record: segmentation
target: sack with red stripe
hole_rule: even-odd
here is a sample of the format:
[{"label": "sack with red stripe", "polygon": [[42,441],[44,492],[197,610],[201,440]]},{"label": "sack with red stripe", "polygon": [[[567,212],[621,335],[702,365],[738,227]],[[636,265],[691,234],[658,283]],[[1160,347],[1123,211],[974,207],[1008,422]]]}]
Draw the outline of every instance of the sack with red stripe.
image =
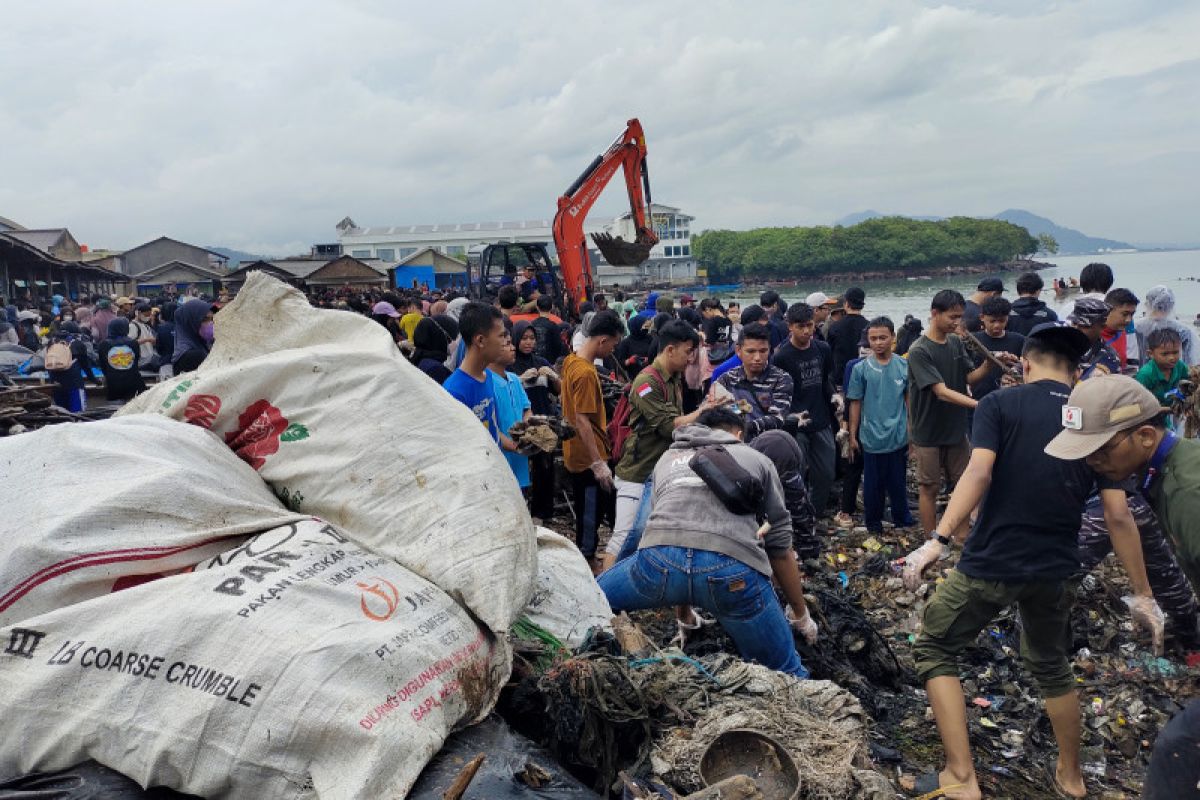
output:
[{"label": "sack with red stripe", "polygon": [[0,627],[159,577],[235,548],[250,535],[308,518],[285,508],[253,470],[212,433],[156,415],[135,415],[79,425],[58,425],[13,437],[0,438],[0,484],[5,487],[4,515],[0,516]]}]

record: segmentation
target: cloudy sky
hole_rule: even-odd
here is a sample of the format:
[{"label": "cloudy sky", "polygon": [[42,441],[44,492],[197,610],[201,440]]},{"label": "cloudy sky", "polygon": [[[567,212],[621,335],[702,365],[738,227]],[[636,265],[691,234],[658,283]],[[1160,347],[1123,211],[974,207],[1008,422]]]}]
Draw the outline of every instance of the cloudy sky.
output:
[{"label": "cloudy sky", "polygon": [[[694,229],[828,223],[853,211],[986,215],[1018,206],[1095,235],[1141,242],[1196,241],[1200,172],[1200,5],[1192,0],[1131,3],[1117,0],[926,3],[915,0],[860,0],[856,2],[541,2],[401,4],[390,2],[104,2],[12,3],[0,25],[0,214],[32,227],[66,226],[92,247],[127,247],[160,235],[272,254],[307,250],[309,243],[333,240],[336,221],[349,214],[362,226],[549,217],[558,195],[634,115],[646,126],[654,199],[683,207],[698,218]],[[603,197],[596,214],[621,210],[618,186]]]}]

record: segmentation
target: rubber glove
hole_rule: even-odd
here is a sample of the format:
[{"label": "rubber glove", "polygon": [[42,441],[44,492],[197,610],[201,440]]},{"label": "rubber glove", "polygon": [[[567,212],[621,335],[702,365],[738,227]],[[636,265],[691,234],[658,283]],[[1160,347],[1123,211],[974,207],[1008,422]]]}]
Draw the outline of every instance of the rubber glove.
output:
[{"label": "rubber glove", "polygon": [[613,474],[607,462],[598,459],[589,466],[598,484],[605,489],[611,491],[614,487],[613,478]]},{"label": "rubber glove", "polygon": [[802,635],[806,643],[811,646],[815,644],[818,637],[818,624],[813,620],[806,607],[801,617],[796,618],[790,605],[786,611],[787,618],[792,629]]},{"label": "rubber glove", "polygon": [[926,569],[946,553],[946,547],[936,540],[930,538],[917,549],[905,557],[905,561],[902,576],[905,587],[910,591],[915,591],[923,581],[923,575]]},{"label": "rubber glove", "polygon": [[1144,628],[1151,633],[1153,651],[1156,656],[1161,655],[1163,648],[1165,616],[1160,607],[1152,596],[1135,595],[1122,597],[1123,601],[1130,610],[1135,626]]}]

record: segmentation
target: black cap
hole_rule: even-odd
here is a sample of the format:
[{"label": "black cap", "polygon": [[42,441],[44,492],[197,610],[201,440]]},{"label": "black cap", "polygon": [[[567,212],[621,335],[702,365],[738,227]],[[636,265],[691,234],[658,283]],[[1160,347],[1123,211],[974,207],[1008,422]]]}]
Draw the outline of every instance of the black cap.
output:
[{"label": "black cap", "polygon": [[1004,288],[1003,281],[997,277],[991,277],[981,280],[977,286],[977,291],[994,292],[1003,292]]},{"label": "black cap", "polygon": [[1083,357],[1091,347],[1091,343],[1086,334],[1072,325],[1060,321],[1039,324],[1032,329],[1026,337],[1027,340],[1035,340],[1048,345],[1053,349],[1077,361]]},{"label": "black cap", "polygon": [[848,307],[856,309],[862,309],[865,304],[865,300],[866,296],[864,290],[858,287],[852,287],[845,292],[845,303]]}]

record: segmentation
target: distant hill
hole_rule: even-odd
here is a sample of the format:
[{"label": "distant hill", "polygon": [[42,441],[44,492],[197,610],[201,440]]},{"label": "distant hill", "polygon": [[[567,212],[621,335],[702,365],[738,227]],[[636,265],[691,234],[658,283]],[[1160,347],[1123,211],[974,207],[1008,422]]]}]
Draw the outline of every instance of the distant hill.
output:
[{"label": "distant hill", "polygon": [[229,260],[229,270],[237,269],[239,263],[244,262],[252,262],[261,259],[267,258],[267,256],[245,252],[223,247],[211,246],[206,246],[209,250],[226,256]]},{"label": "distant hill", "polygon": [[[1021,209],[1008,209],[995,215],[991,218],[1010,222],[1025,228],[1035,237],[1043,233],[1047,233],[1054,237],[1058,244],[1060,254],[1090,254],[1108,250],[1135,249],[1134,245],[1121,241],[1089,236],[1077,230],[1061,226],[1046,218]],[[867,210],[845,216],[837,221],[836,225],[851,226],[869,219],[888,216],[873,210]],[[918,220],[938,220],[944,217],[907,215],[896,215]]]}]

